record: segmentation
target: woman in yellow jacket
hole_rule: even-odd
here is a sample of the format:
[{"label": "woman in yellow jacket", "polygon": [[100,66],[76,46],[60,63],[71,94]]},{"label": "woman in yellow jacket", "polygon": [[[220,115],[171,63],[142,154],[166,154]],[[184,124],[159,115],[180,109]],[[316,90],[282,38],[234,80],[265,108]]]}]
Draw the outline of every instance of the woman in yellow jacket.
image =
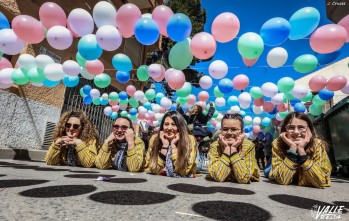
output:
[{"label": "woman in yellow jacket", "polygon": [[126,117],[118,117],[113,126],[113,131],[110,135],[105,141],[96,159],[96,167],[100,169],[107,169],[112,168],[123,171],[137,172],[141,170],[143,166],[145,151],[145,147],[144,143],[140,138],[136,137],[133,129],[131,120]]},{"label": "woman in yellow jacket", "polygon": [[225,114],[221,122],[221,133],[217,141],[211,144],[211,147],[208,155],[209,157],[209,163],[208,170],[211,178],[219,182],[230,180],[240,183],[249,183],[252,181],[259,181],[260,173],[255,157],[255,150],[253,142],[250,141],[244,138],[243,127],[243,120],[241,115],[237,114]]},{"label": "woman in yellow jacket", "polygon": [[63,114],[60,119],[55,130],[53,137],[53,142],[48,151],[45,157],[45,160],[48,165],[63,165],[74,166],[93,167],[95,164],[95,158],[97,154],[98,136],[98,132],[92,124],[89,119],[84,112],[80,111],[70,111]]},{"label": "woman in yellow jacket", "polygon": [[280,184],[286,185],[291,183],[293,181],[301,186],[310,186],[320,188],[331,186],[330,176],[332,168],[326,150],[327,147],[324,141],[320,140],[317,136],[311,121],[307,115],[299,112],[293,112],[286,116],[281,127],[280,137],[273,141],[272,150],[272,168],[269,175],[269,179],[274,180]]},{"label": "woman in yellow jacket", "polygon": [[149,142],[149,148],[146,157],[147,162],[146,167],[152,173],[158,175],[164,175],[172,177],[195,177],[196,165],[197,165],[196,158],[197,154],[195,141],[194,137],[190,134],[183,116],[176,111],[170,111],[165,114],[161,123],[159,134],[153,135]]}]

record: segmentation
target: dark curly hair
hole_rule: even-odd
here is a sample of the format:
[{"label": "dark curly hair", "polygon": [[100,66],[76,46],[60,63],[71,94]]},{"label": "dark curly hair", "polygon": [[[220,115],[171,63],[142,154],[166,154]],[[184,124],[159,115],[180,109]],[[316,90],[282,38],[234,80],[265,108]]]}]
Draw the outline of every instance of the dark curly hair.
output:
[{"label": "dark curly hair", "polygon": [[91,141],[96,140],[96,145],[100,144],[99,143],[99,139],[98,132],[85,113],[81,111],[69,111],[64,113],[63,113],[55,129],[53,137],[53,141],[54,141],[63,136],[66,136],[66,127],[65,125],[67,121],[68,123],[69,118],[74,117],[79,118],[81,123],[82,129],[79,137],[83,142],[87,143]]}]

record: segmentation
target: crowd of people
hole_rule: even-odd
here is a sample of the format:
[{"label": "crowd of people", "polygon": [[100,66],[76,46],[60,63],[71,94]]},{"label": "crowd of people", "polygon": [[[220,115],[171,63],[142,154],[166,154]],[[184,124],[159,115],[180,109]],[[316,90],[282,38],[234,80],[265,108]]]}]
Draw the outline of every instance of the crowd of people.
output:
[{"label": "crowd of people", "polygon": [[[215,110],[211,102],[207,115],[203,114],[202,108],[196,104],[187,116],[179,105],[176,111],[165,112],[158,129],[151,134],[145,130],[145,125],[140,124],[140,133],[136,133],[131,120],[126,117],[118,117],[113,125],[112,133],[100,144],[97,131],[83,111],[71,111],[63,114],[55,130],[53,142],[48,151],[45,160],[48,165],[66,165],[71,166],[94,167],[101,169],[108,169],[113,168],[120,171],[143,172],[172,177],[195,177],[202,172],[204,163],[207,169],[206,179],[219,182],[230,181],[244,184],[260,181],[261,169],[265,169],[266,177],[280,184],[287,185],[291,183],[302,186],[310,186],[320,188],[331,186],[331,165],[326,152],[327,148],[326,143],[318,137],[312,123],[306,114],[298,112],[292,112],[283,120],[279,136],[274,140],[253,141],[245,138],[243,117],[238,114],[225,114],[221,121],[221,130],[216,132],[213,136],[206,124],[212,117]],[[202,143],[209,143],[208,149],[202,148]],[[264,157],[266,156],[267,164],[265,166]]]}]

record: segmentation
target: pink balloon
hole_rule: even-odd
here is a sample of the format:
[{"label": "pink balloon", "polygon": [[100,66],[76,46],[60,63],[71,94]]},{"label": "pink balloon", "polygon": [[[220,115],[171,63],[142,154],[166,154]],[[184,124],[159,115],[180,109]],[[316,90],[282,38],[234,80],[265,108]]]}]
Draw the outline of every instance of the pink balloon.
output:
[{"label": "pink balloon", "polygon": [[74,38],[78,38],[80,36],[74,32],[70,26],[70,25],[71,24],[67,23],[67,28],[71,33]]},{"label": "pink balloon", "polygon": [[325,77],[318,75],[319,76],[315,76],[310,79],[309,83],[309,87],[311,90],[317,92],[315,91],[319,91],[321,90],[325,87],[327,83],[327,79]]},{"label": "pink balloon", "polygon": [[182,88],[185,82],[185,77],[184,73],[180,70],[173,70],[170,75],[169,75],[167,79],[169,87],[174,90],[178,90],[178,89]]},{"label": "pink balloon", "polygon": [[206,108],[206,103],[202,101],[198,101],[200,102],[195,103],[200,106],[204,109]]},{"label": "pink balloon", "polygon": [[160,31],[161,34],[167,37],[168,37],[167,30],[166,32],[167,23],[171,16],[174,14],[172,10],[168,7],[164,5],[159,5],[153,10],[152,15],[152,19],[158,24]]},{"label": "pink balloon", "polygon": [[262,97],[263,98],[254,99],[254,105],[257,106],[262,106],[264,103],[264,98]]},{"label": "pink balloon", "polygon": [[114,106],[118,104],[119,103],[118,100],[112,101],[113,100],[109,100],[108,102],[110,106]]},{"label": "pink balloon", "polygon": [[235,14],[227,12],[218,15],[214,20],[211,27],[211,31],[213,36],[216,41],[223,43],[228,42],[234,39],[237,35],[240,29],[240,23],[238,18]]},{"label": "pink balloon", "polygon": [[238,74],[240,75],[236,75],[233,79],[233,81],[232,79],[234,89],[239,90],[244,90],[249,84],[249,79],[246,75],[242,74]]},{"label": "pink balloon", "polygon": [[272,112],[273,111],[275,106],[274,105],[273,103],[268,101],[269,102],[264,102],[263,106],[263,110],[266,112]]},{"label": "pink balloon", "polygon": [[327,89],[331,91],[335,91],[340,90],[346,86],[347,82],[347,81],[346,77],[345,77],[341,75],[336,75],[338,76],[335,76],[329,79],[327,84],[326,87]]},{"label": "pink balloon", "polygon": [[141,113],[138,113],[137,117],[139,118],[137,119],[141,119],[141,120],[145,118],[145,115]]},{"label": "pink balloon", "polygon": [[142,18],[142,14],[140,10],[136,5],[131,3],[127,3],[127,4],[122,5],[117,12],[116,17],[116,24],[118,29],[120,33],[123,37],[128,38],[134,35],[134,28],[137,21]]},{"label": "pink balloon", "polygon": [[288,108],[287,104],[281,104],[277,105],[277,110],[280,112],[284,112],[288,110]]},{"label": "pink balloon", "polygon": [[116,105],[112,106],[113,113],[114,112],[118,112],[120,108],[119,105]]},{"label": "pink balloon", "polygon": [[347,33],[347,37],[346,42],[349,42],[349,15],[346,15],[345,17],[340,20],[337,24],[342,26],[346,31]]},{"label": "pink balloon", "polygon": [[153,80],[156,82],[160,82],[164,79],[166,74],[166,70],[163,65],[159,64],[161,67],[161,71],[162,69],[160,76],[158,77],[153,77]]},{"label": "pink balloon", "polygon": [[242,59],[244,63],[247,67],[251,67],[252,66],[258,61],[259,57],[258,57],[254,59],[249,59],[242,57]]},{"label": "pink balloon", "polygon": [[194,104],[196,102],[196,98],[195,95],[191,94],[188,96],[188,102],[186,102],[190,105]]},{"label": "pink balloon", "polygon": [[336,24],[328,24],[318,28],[318,29],[314,31],[309,40],[311,48],[316,52],[321,53],[330,53],[335,51],[342,47],[346,41],[347,37],[347,33],[344,27],[341,26]]},{"label": "pink balloon", "polygon": [[260,131],[260,126],[258,125],[254,125],[253,128],[253,132],[254,134],[258,134]]},{"label": "pink balloon", "polygon": [[36,44],[41,42],[45,37],[45,31],[43,26],[38,20],[33,17],[26,15],[17,15],[12,21],[12,28],[15,33],[18,37],[19,38],[31,44]]},{"label": "pink balloon", "polygon": [[201,91],[200,93],[199,91],[198,97],[200,101],[206,102],[207,101],[209,97],[209,93],[206,91]]},{"label": "pink balloon", "polygon": [[9,61],[4,57],[0,57],[0,70],[4,69],[5,68],[13,68],[11,62]]},{"label": "pink balloon", "polygon": [[216,50],[216,42],[212,35],[208,33],[204,32],[200,32],[200,33],[195,34],[190,43],[190,47],[191,51],[196,58],[203,59],[207,59],[213,56]]},{"label": "pink balloon", "polygon": [[128,85],[126,89],[127,94],[132,97],[133,97],[137,89],[132,85]]},{"label": "pink balloon", "polygon": [[94,60],[86,61],[85,65],[85,69],[90,73],[94,75],[96,75],[101,74],[104,70],[104,64],[99,60],[98,59]]},{"label": "pink balloon", "polygon": [[49,29],[54,26],[61,26],[65,27],[67,22],[67,18],[65,13],[63,9],[57,4],[52,2],[47,2],[43,4],[42,4],[39,10],[39,15],[41,23],[43,24],[46,29]]}]

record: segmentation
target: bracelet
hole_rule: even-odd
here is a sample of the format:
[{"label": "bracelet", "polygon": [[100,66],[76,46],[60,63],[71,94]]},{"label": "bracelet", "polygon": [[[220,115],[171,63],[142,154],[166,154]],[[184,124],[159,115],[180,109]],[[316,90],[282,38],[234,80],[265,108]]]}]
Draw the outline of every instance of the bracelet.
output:
[{"label": "bracelet", "polygon": [[298,153],[295,152],[290,150],[287,150],[287,153],[290,153],[294,155],[298,156]]},{"label": "bracelet", "polygon": [[161,147],[161,149],[165,149],[168,150],[170,148],[168,147]]}]

